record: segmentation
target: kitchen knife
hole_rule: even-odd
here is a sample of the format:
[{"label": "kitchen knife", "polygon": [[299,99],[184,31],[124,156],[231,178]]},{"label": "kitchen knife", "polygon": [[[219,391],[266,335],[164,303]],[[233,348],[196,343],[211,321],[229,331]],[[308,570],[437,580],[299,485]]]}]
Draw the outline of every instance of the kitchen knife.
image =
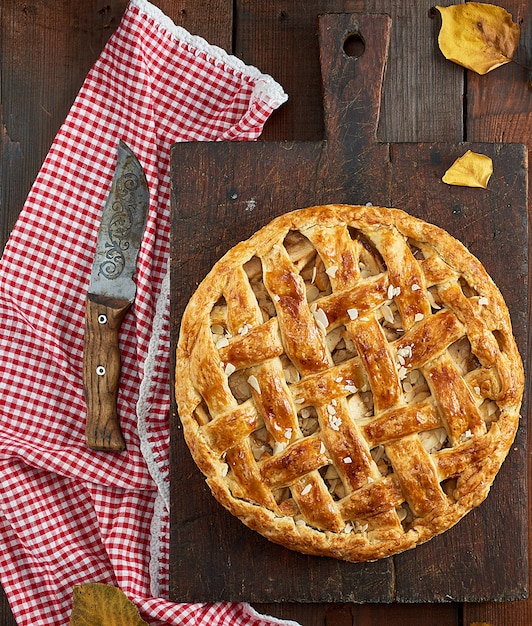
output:
[{"label": "kitchen knife", "polygon": [[87,447],[96,450],[122,451],[126,448],[117,413],[117,402],[121,365],[119,345],[119,330],[123,319],[135,299],[136,287],[133,277],[136,271],[137,258],[146,226],[149,204],[149,192],[146,178],[141,165],[125,142],[119,141],[116,166],[108,197],[104,206],[97,241],[86,305],[83,369],[84,390],[87,409],[85,434]]}]

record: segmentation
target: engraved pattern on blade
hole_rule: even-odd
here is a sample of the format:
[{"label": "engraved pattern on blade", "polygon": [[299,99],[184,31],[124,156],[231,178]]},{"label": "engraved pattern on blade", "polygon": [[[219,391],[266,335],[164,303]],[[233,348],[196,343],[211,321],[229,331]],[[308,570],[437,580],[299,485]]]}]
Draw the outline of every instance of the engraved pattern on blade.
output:
[{"label": "engraved pattern on blade", "polygon": [[125,143],[119,142],[117,164],[109,195],[103,210],[92,271],[89,293],[133,301],[136,289],[133,279],[136,269],[136,263],[146,224],[149,204],[149,195],[146,178],[139,162]]},{"label": "engraved pattern on blade", "polygon": [[105,244],[107,251],[105,256],[106,260],[100,264],[100,273],[109,280],[117,279],[124,270],[126,261],[124,253],[130,248],[129,236],[133,223],[132,211],[134,207],[130,204],[135,201],[134,191],[139,185],[139,178],[131,173],[127,173],[118,180],[116,186],[116,192],[118,199],[112,203],[112,213],[107,228],[108,240]]}]

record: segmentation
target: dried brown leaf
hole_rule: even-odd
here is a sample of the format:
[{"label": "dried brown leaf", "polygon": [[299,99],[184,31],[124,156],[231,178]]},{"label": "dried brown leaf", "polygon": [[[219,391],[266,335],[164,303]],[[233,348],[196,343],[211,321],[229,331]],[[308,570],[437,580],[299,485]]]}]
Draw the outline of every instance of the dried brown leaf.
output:
[{"label": "dried brown leaf", "polygon": [[490,157],[468,150],[463,156],[459,157],[445,173],[442,179],[443,182],[450,185],[486,188],[489,180],[493,172],[493,164]]},{"label": "dried brown leaf", "polygon": [[495,5],[472,2],[468,2],[464,4],[453,5],[445,7],[436,6],[442,17],[442,24],[438,39],[440,50],[447,59],[482,75],[512,60],[518,45],[520,34],[519,26],[512,21],[512,16],[503,8]]},{"label": "dried brown leaf", "polygon": [[89,583],[81,585],[74,586],[72,610],[70,620],[70,626],[147,626],[147,622],[141,619],[137,608],[119,588],[100,583]]}]

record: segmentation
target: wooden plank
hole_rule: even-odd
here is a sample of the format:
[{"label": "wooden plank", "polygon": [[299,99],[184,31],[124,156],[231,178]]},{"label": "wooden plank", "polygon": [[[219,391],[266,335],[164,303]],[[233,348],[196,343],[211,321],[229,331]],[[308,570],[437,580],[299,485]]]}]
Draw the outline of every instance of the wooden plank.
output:
[{"label": "wooden plank", "polygon": [[218,46],[231,53],[233,33],[233,0],[182,0],[178,3],[173,0],[158,0],[155,4],[173,21],[193,34],[203,37],[210,44]]},{"label": "wooden plank", "polygon": [[93,0],[81,5],[73,0],[63,0],[51,3],[40,0],[30,3],[21,3],[14,0],[4,0],[0,5],[0,42],[2,98],[1,121],[2,128],[0,186],[0,209],[4,234],[0,242],[3,247],[50,145],[66,115],[88,71],[117,25],[127,4],[126,0],[111,0],[103,5]]},{"label": "wooden plank", "polygon": [[[521,65],[510,63],[482,77],[469,71],[467,78],[466,132],[468,139],[475,141],[494,141],[517,142],[526,144],[530,159],[532,155],[532,91],[527,84],[532,77],[532,73]],[[464,623],[479,622],[524,626],[532,623],[532,599],[510,604],[490,602],[484,603],[465,603],[463,609]],[[522,31],[515,59],[522,64],[531,67],[532,49],[532,24],[530,20],[530,9],[528,0],[509,0],[502,5],[510,12]],[[529,207],[532,206],[532,176],[529,171]],[[529,462],[528,473],[528,483],[532,485],[532,470]],[[528,431],[528,450],[532,444],[532,429]],[[528,518],[532,515],[532,504],[528,498]],[[532,543],[529,535],[529,557]],[[526,363],[530,365],[530,354],[526,358]],[[523,450],[527,441],[522,442]],[[530,398],[530,383],[528,392]]]},{"label": "wooden plank", "polygon": [[[293,619],[303,626],[385,626],[389,624],[393,626],[425,626],[429,625],[446,626],[461,626],[456,606],[450,603],[433,605],[421,604],[345,604],[341,603],[333,604],[313,604],[271,603],[269,604],[254,604],[254,608],[261,613],[284,619]],[[510,620],[500,624],[513,624]]]},{"label": "wooden plank", "polygon": [[[326,626],[326,617],[328,612],[331,607],[335,607],[335,605],[323,604],[316,603],[310,604],[282,603],[254,603],[253,608],[262,614],[275,617],[280,619],[293,620],[302,626]],[[348,622],[348,626],[352,626],[352,622]],[[334,626],[340,626],[339,623]]]},{"label": "wooden plank", "polygon": [[[459,68],[444,68],[445,60],[436,52],[437,22],[431,16],[430,10],[434,3],[430,0],[417,0],[410,2],[394,0],[274,0],[265,3],[237,0],[234,52],[243,59],[269,73],[282,84],[289,96],[288,102],[274,114],[265,127],[263,139],[274,140],[313,140],[323,138],[324,132],[322,98],[317,31],[317,16],[324,13],[359,12],[390,14],[393,23],[378,134],[381,141],[461,141],[463,137],[462,97],[463,93],[463,74]],[[439,4],[453,4],[451,0]]]},{"label": "wooden plank", "polygon": [[523,601],[510,603],[506,602],[465,603],[463,607],[464,624],[472,624],[476,623],[492,625],[530,626],[532,622],[532,602],[528,599]]},{"label": "wooden plank", "polygon": [[[411,604],[377,605],[352,605],[353,626],[377,626],[390,624],[394,626],[461,626],[461,624],[456,605],[448,604],[436,604],[432,605],[422,604]],[[335,626],[332,621],[330,626]]]},{"label": "wooden plank", "polygon": [[[3,250],[23,203],[18,186],[22,183],[15,178],[17,177],[8,177],[5,173],[13,171],[15,173],[22,168],[22,155],[19,142],[12,141],[9,136],[5,125],[2,120],[2,134],[0,148],[0,250]],[[2,110],[0,106],[0,116]]]},{"label": "wooden plank", "polygon": [[13,616],[6,596],[2,588],[0,586],[0,622],[1,626],[17,626],[15,620]]},{"label": "wooden plank", "polygon": [[497,68],[483,77],[469,71],[467,75],[467,139],[475,141],[516,142],[527,144],[530,150],[532,131],[532,90],[528,84],[532,79],[532,24],[530,18],[530,3],[526,0],[509,0],[502,5],[511,13],[514,21],[519,25],[521,32],[520,41],[515,57],[516,62]]},{"label": "wooden plank", "polygon": [[[384,85],[381,115],[378,136],[381,141],[394,142],[455,142],[463,140],[463,97],[464,83],[463,74],[459,68],[446,66],[445,60],[436,52],[437,44],[438,24],[434,17],[433,8],[435,3],[431,0],[416,0],[410,3],[399,0],[366,0],[365,9],[369,12],[383,12],[391,15],[393,24],[389,58]],[[457,3],[451,0],[436,3],[443,6]]]}]

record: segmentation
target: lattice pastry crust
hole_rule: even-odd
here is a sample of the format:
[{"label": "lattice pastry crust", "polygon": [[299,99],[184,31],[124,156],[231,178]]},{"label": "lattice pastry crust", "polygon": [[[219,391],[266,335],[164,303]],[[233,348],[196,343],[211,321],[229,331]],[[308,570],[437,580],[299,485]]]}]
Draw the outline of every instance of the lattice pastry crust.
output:
[{"label": "lattice pastry crust", "polygon": [[183,317],[177,351],[175,392],[185,439],[215,498],[241,521],[274,542],[297,551],[352,561],[374,560],[409,549],[448,529],[485,498],[517,431],[524,382],[523,371],[505,301],[479,261],[445,231],[396,209],[328,204],[295,211],[279,217],[227,253],[213,268],[190,300]]}]

